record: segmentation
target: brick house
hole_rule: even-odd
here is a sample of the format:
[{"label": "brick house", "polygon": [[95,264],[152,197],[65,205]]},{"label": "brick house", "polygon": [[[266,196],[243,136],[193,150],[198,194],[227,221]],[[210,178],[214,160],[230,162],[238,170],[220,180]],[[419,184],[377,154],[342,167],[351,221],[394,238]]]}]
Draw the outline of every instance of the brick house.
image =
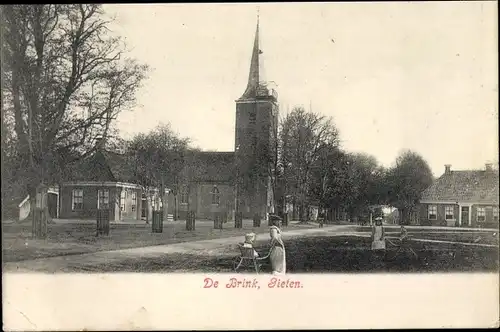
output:
[{"label": "brick house", "polygon": [[143,192],[140,186],[134,183],[133,173],[129,166],[125,155],[108,151],[99,150],[68,170],[64,176],[65,180],[59,186],[59,219],[96,219],[97,209],[106,207],[110,208],[110,220],[114,221],[123,220],[132,220],[141,219],[141,209]]},{"label": "brick house", "polygon": [[469,170],[451,171],[451,165],[445,165],[445,173],[440,177],[428,188],[424,192],[420,201],[419,210],[419,215],[420,223],[424,225],[442,225],[462,227],[498,227],[499,219],[499,171],[493,169],[491,164],[486,164],[485,170]]}]

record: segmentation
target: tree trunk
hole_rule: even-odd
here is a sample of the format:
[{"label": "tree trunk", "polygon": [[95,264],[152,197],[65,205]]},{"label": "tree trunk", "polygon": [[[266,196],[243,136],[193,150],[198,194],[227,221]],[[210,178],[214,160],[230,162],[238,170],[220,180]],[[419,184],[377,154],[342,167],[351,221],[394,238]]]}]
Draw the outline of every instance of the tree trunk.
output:
[{"label": "tree trunk", "polygon": [[300,222],[305,222],[307,218],[306,217],[306,212],[308,211],[305,211],[305,204],[306,203],[302,202],[300,204],[300,214],[299,218]]},{"label": "tree trunk", "polygon": [[150,204],[149,189],[146,195],[146,205],[145,209],[146,213],[146,224],[149,224]]},{"label": "tree trunk", "polygon": [[[33,185],[29,185],[28,190],[30,198],[30,212],[32,223],[32,238],[37,239],[42,239],[46,238],[47,234],[48,213],[47,200],[47,188],[46,186],[39,188]],[[37,195],[40,195],[40,199],[38,199],[39,206],[37,206]]]},{"label": "tree trunk", "polygon": [[402,225],[406,225],[407,214],[407,210],[406,208],[402,208],[400,209],[399,218],[399,224]]},{"label": "tree trunk", "polygon": [[164,221],[167,213],[165,197],[165,190],[164,183],[163,179],[162,179],[160,191],[160,198],[162,209],[162,222]]}]

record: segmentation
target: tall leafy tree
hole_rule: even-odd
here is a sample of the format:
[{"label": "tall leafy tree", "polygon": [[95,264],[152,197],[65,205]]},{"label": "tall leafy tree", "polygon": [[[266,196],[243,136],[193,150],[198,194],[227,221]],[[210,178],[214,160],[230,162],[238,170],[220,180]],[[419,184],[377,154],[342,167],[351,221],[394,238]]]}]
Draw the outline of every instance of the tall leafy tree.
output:
[{"label": "tall leafy tree", "polygon": [[37,184],[57,181],[62,169],[67,165],[93,152],[100,139],[106,138],[118,114],[134,106],[136,94],[147,74],[148,67],[126,56],[125,46],[120,39],[109,34],[109,22],[99,4],[46,4],[42,5],[12,5],[2,6],[1,16],[2,36],[2,101],[5,111],[12,114],[17,147],[24,162],[27,189],[33,206]]},{"label": "tall leafy tree", "polygon": [[418,203],[424,190],[432,184],[433,178],[432,172],[426,160],[419,154],[410,150],[407,150],[400,153],[396,160],[394,168],[390,169],[387,176],[388,200],[392,206],[398,208],[399,212],[400,222],[405,223],[409,222],[410,214]]}]

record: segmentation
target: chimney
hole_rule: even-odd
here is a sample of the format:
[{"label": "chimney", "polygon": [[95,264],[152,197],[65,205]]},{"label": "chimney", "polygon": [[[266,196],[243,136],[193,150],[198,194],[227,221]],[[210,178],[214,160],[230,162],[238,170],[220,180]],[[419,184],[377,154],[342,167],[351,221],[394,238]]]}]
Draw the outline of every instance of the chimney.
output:
[{"label": "chimney", "polygon": [[451,166],[450,164],[446,164],[445,167],[445,174],[450,174],[451,172]]},{"label": "chimney", "polygon": [[95,139],[96,145],[96,150],[104,150],[105,145],[105,141],[106,142],[104,137],[98,137]]},{"label": "chimney", "polygon": [[485,166],[485,170],[487,171],[491,171],[493,170],[492,165],[491,163],[486,163]]}]

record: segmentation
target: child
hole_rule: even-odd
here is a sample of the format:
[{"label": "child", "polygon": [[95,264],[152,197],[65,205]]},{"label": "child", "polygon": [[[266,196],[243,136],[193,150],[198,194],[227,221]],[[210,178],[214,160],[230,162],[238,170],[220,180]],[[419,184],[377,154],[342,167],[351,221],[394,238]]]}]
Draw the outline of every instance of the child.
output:
[{"label": "child", "polygon": [[[253,244],[255,240],[255,233],[249,233],[245,235],[245,240],[243,244],[243,247],[248,248],[253,248]],[[254,256],[255,258],[259,257],[259,254],[254,250]]]}]

